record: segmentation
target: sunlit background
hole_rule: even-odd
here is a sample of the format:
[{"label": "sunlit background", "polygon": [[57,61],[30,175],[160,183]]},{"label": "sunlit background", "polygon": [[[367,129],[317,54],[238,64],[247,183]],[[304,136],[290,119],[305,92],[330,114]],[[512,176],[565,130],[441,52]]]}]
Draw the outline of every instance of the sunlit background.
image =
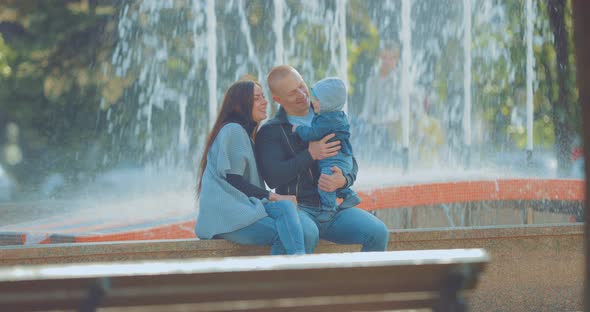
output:
[{"label": "sunlit background", "polygon": [[[378,1],[350,0],[315,1],[267,0],[234,1],[228,0],[61,1],[1,0],[0,13],[0,202],[9,203],[45,201],[60,202],[34,211],[39,217],[50,207],[63,210],[83,206],[98,211],[108,205],[140,197],[149,198],[151,209],[179,209],[184,213],[195,209],[194,195],[197,167],[203,143],[225,91],[233,81],[248,74],[262,82],[269,99],[265,76],[273,66],[285,63],[297,68],[309,85],[326,76],[339,76],[349,84],[348,112],[352,127],[352,143],[360,168],[356,187],[365,189],[421,181],[443,181],[506,177],[583,178],[581,150],[581,114],[578,106],[572,38],[571,5],[559,1],[485,0],[400,0]],[[382,98],[386,121],[362,115],[368,94],[367,81],[379,71],[383,47],[398,46],[399,61],[392,73],[397,81],[393,99]],[[29,215],[5,215],[3,223],[26,221]],[[129,215],[146,208],[142,202]],[[268,108],[271,115],[278,109],[275,103]]]}]

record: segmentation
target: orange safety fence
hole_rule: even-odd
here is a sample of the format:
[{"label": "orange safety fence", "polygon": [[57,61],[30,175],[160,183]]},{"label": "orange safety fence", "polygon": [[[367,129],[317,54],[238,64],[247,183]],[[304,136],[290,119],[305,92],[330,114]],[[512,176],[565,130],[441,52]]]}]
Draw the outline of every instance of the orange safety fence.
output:
[{"label": "orange safety fence", "polygon": [[[373,210],[455,203],[489,201],[508,201],[515,200],[538,201],[548,200],[553,201],[584,201],[584,180],[564,179],[501,179],[494,180],[443,182],[408,185],[390,186],[357,192],[363,201],[358,207],[369,211]],[[163,216],[157,220],[149,220],[138,218],[123,220],[114,216],[113,220],[97,220],[90,216],[84,216],[49,218],[42,220],[36,220],[32,223],[0,227],[0,245],[46,244],[55,243],[100,242],[130,240],[175,239],[194,238],[195,216]]]},{"label": "orange safety fence", "polygon": [[391,208],[409,207],[453,203],[488,201],[528,200],[528,201],[543,200],[572,201],[584,201],[584,181],[575,179],[504,179],[502,180],[445,182],[385,187],[367,191],[359,191],[362,202],[358,207],[367,210],[375,210]]}]

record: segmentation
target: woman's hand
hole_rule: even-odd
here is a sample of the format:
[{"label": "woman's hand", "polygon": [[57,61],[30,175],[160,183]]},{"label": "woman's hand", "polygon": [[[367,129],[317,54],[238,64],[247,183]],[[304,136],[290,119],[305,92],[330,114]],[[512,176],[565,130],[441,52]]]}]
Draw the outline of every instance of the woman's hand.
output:
[{"label": "woman's hand", "polygon": [[273,201],[287,200],[292,202],[296,205],[297,205],[297,201],[296,196],[292,195],[280,195],[273,192],[270,192],[268,200]]}]

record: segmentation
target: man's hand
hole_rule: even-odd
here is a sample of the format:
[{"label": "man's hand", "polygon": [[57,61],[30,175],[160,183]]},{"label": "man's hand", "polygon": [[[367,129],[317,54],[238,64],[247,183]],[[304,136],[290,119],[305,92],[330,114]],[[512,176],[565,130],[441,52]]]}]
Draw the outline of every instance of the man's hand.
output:
[{"label": "man's hand", "polygon": [[321,174],[318,183],[319,188],[323,191],[328,192],[333,192],[340,188],[344,187],[347,183],[346,179],[343,175],[342,171],[338,166],[334,166],[330,169],[332,170],[332,175],[325,174]]},{"label": "man's hand", "polygon": [[341,147],[340,145],[340,141],[336,141],[327,143],[325,143],[336,135],[333,133],[327,135],[323,138],[318,141],[311,141],[308,146],[308,150],[313,160],[319,160],[323,159],[337,155],[337,154]]}]

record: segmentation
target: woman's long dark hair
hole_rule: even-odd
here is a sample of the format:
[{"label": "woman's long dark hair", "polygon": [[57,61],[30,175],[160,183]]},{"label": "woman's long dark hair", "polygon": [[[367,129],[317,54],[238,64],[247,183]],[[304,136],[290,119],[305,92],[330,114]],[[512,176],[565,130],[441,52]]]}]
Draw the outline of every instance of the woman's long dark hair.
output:
[{"label": "woman's long dark hair", "polygon": [[252,118],[252,110],[254,98],[254,85],[260,86],[257,82],[249,80],[241,80],[234,83],[225,93],[220,111],[212,129],[208,136],[201,160],[200,165],[199,181],[196,195],[200,195],[202,183],[202,179],[207,163],[207,155],[212,144],[223,126],[230,122],[238,122],[247,129],[252,128],[250,136],[254,138],[258,125]]}]

